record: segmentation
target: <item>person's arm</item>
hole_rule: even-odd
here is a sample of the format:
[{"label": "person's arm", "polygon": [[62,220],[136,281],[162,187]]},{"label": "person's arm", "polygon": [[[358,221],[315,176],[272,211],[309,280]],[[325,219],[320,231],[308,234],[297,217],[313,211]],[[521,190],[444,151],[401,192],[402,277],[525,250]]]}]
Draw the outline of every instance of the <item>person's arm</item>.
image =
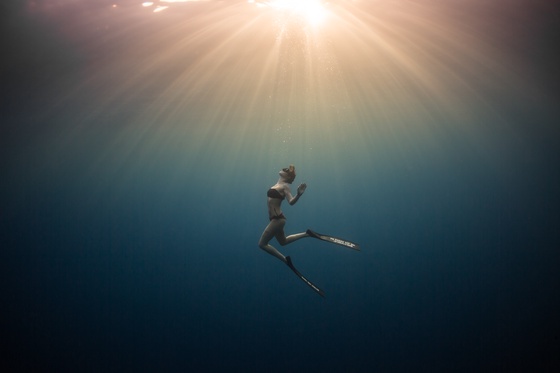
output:
[{"label": "person's arm", "polygon": [[300,197],[304,192],[306,188],[307,187],[305,183],[298,185],[296,196],[292,196],[291,193],[289,186],[286,185],[284,190],[286,199],[290,205],[294,205],[299,199]]}]

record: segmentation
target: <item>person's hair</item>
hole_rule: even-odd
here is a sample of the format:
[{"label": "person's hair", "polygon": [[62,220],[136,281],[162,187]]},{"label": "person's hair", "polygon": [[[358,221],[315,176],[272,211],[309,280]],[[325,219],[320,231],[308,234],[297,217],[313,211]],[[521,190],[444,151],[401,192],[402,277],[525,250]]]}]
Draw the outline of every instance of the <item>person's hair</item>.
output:
[{"label": "person's hair", "polygon": [[294,165],[293,164],[289,164],[291,165],[287,168],[284,168],[283,171],[295,178],[296,174]]}]

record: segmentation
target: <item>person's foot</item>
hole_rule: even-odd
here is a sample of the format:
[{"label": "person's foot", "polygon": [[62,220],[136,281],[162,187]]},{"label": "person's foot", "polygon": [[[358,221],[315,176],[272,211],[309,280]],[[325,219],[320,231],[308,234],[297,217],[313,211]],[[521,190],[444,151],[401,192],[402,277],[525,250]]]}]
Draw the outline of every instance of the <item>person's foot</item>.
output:
[{"label": "person's foot", "polygon": [[286,264],[291,267],[293,266],[290,256],[286,256],[285,258],[286,260]]},{"label": "person's foot", "polygon": [[309,229],[307,229],[306,232],[307,235],[311,237],[317,238],[317,234]]}]

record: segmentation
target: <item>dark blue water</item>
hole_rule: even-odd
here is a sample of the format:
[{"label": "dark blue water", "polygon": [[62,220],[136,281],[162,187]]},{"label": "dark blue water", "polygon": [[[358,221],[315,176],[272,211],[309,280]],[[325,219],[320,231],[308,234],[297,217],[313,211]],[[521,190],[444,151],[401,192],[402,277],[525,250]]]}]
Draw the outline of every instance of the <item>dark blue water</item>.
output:
[{"label": "dark blue water", "polygon": [[[233,30],[247,17],[261,27],[266,17],[251,8],[245,13],[225,5],[189,4],[157,23],[133,1],[120,3],[125,9],[115,19],[110,2],[88,6],[61,1],[26,2],[6,6],[5,27],[11,36],[2,70],[1,202],[2,368],[14,371],[137,371],[400,372],[499,371],[552,372],[560,368],[560,312],[558,270],[560,263],[558,84],[558,10],[545,1],[502,8],[481,3],[446,5],[433,1],[426,13],[412,15],[391,5],[377,13],[380,2],[339,5],[340,14],[355,14],[363,23],[337,23],[356,48],[351,57],[330,30],[331,40],[308,50],[300,35],[313,35],[292,24],[293,40],[272,48],[269,55],[245,53],[244,38],[254,38],[260,52],[269,39],[250,28]],[[294,162],[300,181],[309,187],[296,206],[284,206],[289,234],[312,228],[361,243],[360,253],[309,238],[281,248],[301,272],[326,292],[325,300],[314,293],[284,265],[258,248],[257,242],[267,222],[265,190],[277,181],[277,170]],[[405,42],[417,32],[403,33],[411,25],[443,37],[415,48]],[[395,31],[370,51],[360,50],[382,34],[364,34],[371,22]],[[469,45],[448,45],[445,30],[465,37]],[[460,34],[443,16],[465,15]],[[254,61],[275,61],[279,67],[255,69]],[[390,14],[400,14],[411,23],[403,28]],[[383,68],[367,59],[379,52]],[[302,67],[307,63],[318,66],[316,75]],[[456,62],[448,50],[466,58]],[[441,52],[432,58],[421,51]],[[476,28],[486,26],[484,39]]]}]

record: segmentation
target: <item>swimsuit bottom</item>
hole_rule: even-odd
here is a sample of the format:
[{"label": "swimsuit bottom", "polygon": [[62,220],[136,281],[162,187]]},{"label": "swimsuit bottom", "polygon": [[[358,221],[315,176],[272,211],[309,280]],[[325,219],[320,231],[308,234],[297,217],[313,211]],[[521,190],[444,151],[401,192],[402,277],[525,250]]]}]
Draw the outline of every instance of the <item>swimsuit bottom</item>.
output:
[{"label": "swimsuit bottom", "polygon": [[286,220],[286,218],[283,214],[282,212],[282,214],[270,217],[270,221],[274,220],[278,220],[282,219]]}]

